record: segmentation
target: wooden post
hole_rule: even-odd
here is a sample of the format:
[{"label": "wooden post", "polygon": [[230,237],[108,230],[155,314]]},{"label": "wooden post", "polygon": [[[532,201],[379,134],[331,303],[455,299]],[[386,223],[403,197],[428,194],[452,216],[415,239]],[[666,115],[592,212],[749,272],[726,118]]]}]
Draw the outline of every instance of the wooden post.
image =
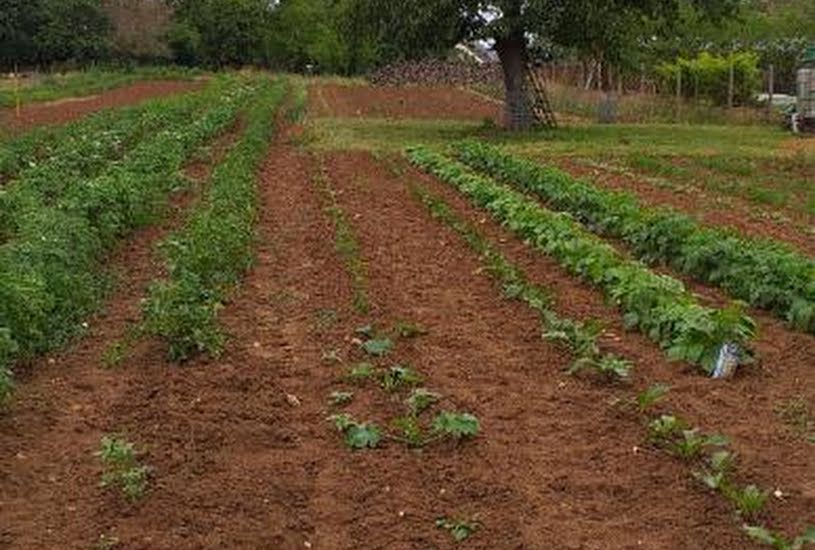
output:
[{"label": "wooden post", "polygon": [[14,79],[15,101],[15,110],[16,118],[20,119],[21,113],[21,97],[19,77],[19,73],[17,64],[15,62],[14,73]]},{"label": "wooden post", "polygon": [[774,65],[770,64],[769,68],[768,83],[768,94],[767,111],[768,119],[772,117],[773,107],[774,85]]},{"label": "wooden post", "polygon": [[728,94],[728,100],[727,105],[730,110],[734,105],[734,92],[735,80],[734,57],[732,51],[730,56],[729,71]]},{"label": "wooden post", "polygon": [[681,66],[678,66],[677,78],[676,89],[676,102],[677,118],[676,123],[680,122],[682,99],[682,70]]}]

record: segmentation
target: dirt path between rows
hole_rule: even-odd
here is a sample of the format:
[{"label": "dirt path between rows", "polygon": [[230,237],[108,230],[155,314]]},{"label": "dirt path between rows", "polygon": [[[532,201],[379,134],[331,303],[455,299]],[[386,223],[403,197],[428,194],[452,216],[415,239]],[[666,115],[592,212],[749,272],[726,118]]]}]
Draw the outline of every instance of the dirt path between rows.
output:
[{"label": "dirt path between rows", "polygon": [[[815,509],[815,471],[811,447],[800,434],[793,434],[778,415],[780,406],[793,400],[815,403],[815,392],[807,383],[815,356],[815,337],[789,331],[779,322],[765,314],[757,315],[763,332],[756,346],[762,361],[760,365],[745,367],[743,373],[732,382],[715,382],[701,376],[689,367],[667,361],[663,352],[642,334],[625,331],[619,312],[603,300],[602,293],[583,283],[560,267],[554,260],[530,248],[493,220],[487,212],[476,208],[450,187],[400,161],[394,161],[414,179],[444,198],[461,216],[477,223],[481,230],[515,263],[523,268],[530,280],[551,291],[556,300],[556,309],[575,319],[600,319],[607,328],[603,341],[606,348],[635,362],[635,385],[644,388],[656,382],[669,383],[672,388],[667,402],[675,412],[707,431],[722,433],[731,438],[733,448],[739,453],[745,478],[767,489],[780,488],[784,494],[783,501],[775,500],[769,504],[773,517],[791,532],[801,531],[814,520],[811,510]],[[690,288],[697,292],[705,292],[707,302],[724,302],[716,291],[696,285]]]},{"label": "dirt path between rows", "polygon": [[37,126],[65,124],[100,110],[137,104],[153,98],[171,95],[200,89],[203,85],[203,81],[145,81],[106,91],[91,96],[65,99],[46,103],[34,103],[23,105],[18,116],[15,109],[0,109],[0,129],[16,134]]}]

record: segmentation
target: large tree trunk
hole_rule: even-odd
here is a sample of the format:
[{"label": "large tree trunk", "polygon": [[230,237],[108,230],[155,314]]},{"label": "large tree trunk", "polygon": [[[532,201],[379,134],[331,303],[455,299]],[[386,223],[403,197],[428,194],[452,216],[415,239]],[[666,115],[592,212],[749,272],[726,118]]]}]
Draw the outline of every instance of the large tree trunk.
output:
[{"label": "large tree trunk", "polygon": [[505,109],[504,126],[513,130],[523,130],[531,128],[534,124],[535,120],[529,104],[525,83],[525,75],[527,56],[526,40],[523,33],[515,33],[496,41],[496,49],[503,69],[505,90]]}]

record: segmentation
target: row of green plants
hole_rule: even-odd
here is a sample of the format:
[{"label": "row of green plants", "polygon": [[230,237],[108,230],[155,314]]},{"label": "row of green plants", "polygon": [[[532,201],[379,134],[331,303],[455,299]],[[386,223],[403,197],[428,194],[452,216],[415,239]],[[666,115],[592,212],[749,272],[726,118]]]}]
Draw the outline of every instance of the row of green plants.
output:
[{"label": "row of green plants", "polygon": [[456,156],[468,166],[539,196],[556,210],[568,212],[593,232],[623,240],[639,258],[650,263],[662,263],[703,282],[721,287],[734,298],[743,300],[753,306],[772,311],[798,329],[815,333],[815,261],[779,242],[744,238],[731,230],[702,226],[691,218],[672,209],[663,207],[651,208],[643,206],[635,196],[625,192],[604,190],[559,170],[507,155],[497,148],[481,142],[468,141],[455,144]]},{"label": "row of green plants", "polygon": [[247,127],[242,137],[212,174],[207,195],[183,228],[165,241],[162,246],[168,265],[169,278],[152,285],[144,305],[144,330],[163,339],[168,344],[170,359],[177,361],[186,360],[196,353],[204,352],[216,357],[221,351],[225,339],[216,317],[229,292],[239,281],[242,274],[252,265],[257,203],[256,172],[274,133],[274,116],[287,90],[287,83],[282,79],[272,83],[264,79],[261,91],[246,112]]},{"label": "row of green plants", "polygon": [[0,239],[6,240],[13,237],[21,220],[25,219],[30,211],[58,202],[67,191],[86,184],[107,171],[114,169],[116,163],[126,156],[146,139],[165,129],[180,126],[197,116],[208,104],[220,97],[227,87],[236,85],[232,79],[224,78],[218,80],[205,92],[149,102],[139,107],[110,111],[91,120],[66,129],[64,133],[58,131],[58,141],[42,144],[49,150],[45,156],[28,160],[27,167],[20,172],[14,181],[7,183],[0,197]]},{"label": "row of green plants", "polygon": [[0,246],[0,392],[0,396],[6,396],[11,389],[10,370],[16,362],[57,347],[86,327],[85,318],[97,305],[107,286],[107,279],[102,261],[110,247],[135,228],[151,222],[163,211],[170,193],[186,183],[178,173],[184,162],[196,149],[231,125],[244,101],[255,92],[256,84],[236,82],[226,88],[209,109],[197,118],[164,130],[138,146],[98,177],[68,187],[46,204],[39,203],[18,220],[16,237]]},{"label": "row of green plants", "polygon": [[629,260],[622,256],[612,247],[587,231],[569,216],[547,210],[521,193],[471,171],[464,166],[442,155],[423,147],[414,147],[407,152],[413,163],[454,186],[535,247],[554,258],[569,271],[604,290],[606,294],[623,312],[625,325],[629,328],[636,328],[661,345],[671,359],[682,360],[701,367],[708,373],[712,372],[721,348],[725,343],[738,344],[742,361],[749,360],[750,351],[747,345],[755,335],[755,322],[743,312],[738,303],[721,310],[701,306],[677,279],[655,273],[639,262]]},{"label": "row of green plants", "polygon": [[[671,389],[663,384],[654,384],[632,398],[617,401],[617,405],[643,419],[648,433],[646,444],[665,451],[687,463],[693,476],[702,486],[719,494],[728,500],[733,506],[746,534],[756,540],[781,550],[801,550],[806,544],[815,543],[815,527],[811,527],[797,537],[789,538],[762,525],[763,512],[769,493],[752,484],[740,485],[736,482],[737,456],[728,448],[728,441],[720,435],[705,433],[677,416],[670,414],[653,415],[652,411]],[[599,352],[594,329],[579,330],[594,323],[559,318],[551,308],[551,297],[547,290],[530,283],[521,269],[512,263],[474,226],[455,213],[444,200],[417,185],[410,185],[415,198],[424,204],[432,215],[455,231],[479,255],[487,273],[499,283],[506,298],[519,300],[541,315],[545,336],[552,333],[551,319],[578,329],[575,334],[584,333],[576,339],[566,339],[576,359],[569,371],[574,374],[576,365],[580,365],[585,342],[592,351],[587,357],[597,357]],[[593,358],[590,362],[597,374],[606,379],[622,379],[628,376],[628,370],[604,369]],[[622,364],[627,364],[627,360],[607,355]]]},{"label": "row of green plants", "polygon": [[59,162],[61,170],[72,170],[87,169],[107,160],[117,158],[125,152],[128,146],[136,143],[144,136],[161,129],[165,120],[171,113],[170,106],[175,105],[180,108],[194,98],[198,98],[199,105],[205,105],[204,96],[211,93],[228,80],[223,78],[213,79],[204,91],[151,100],[136,106],[104,110],[63,126],[36,128],[19,136],[4,141],[0,150],[0,180],[9,180],[18,176],[24,180],[26,173],[33,173],[50,163]]},{"label": "row of green plants", "polygon": [[318,159],[318,171],[313,179],[320,191],[326,204],[325,210],[333,221],[335,232],[335,248],[342,258],[351,280],[353,291],[353,306],[359,313],[366,314],[370,309],[370,303],[368,297],[368,286],[365,263],[360,253],[359,244],[346,214],[337,201],[337,193],[332,187],[329,175],[324,165],[323,158]]}]

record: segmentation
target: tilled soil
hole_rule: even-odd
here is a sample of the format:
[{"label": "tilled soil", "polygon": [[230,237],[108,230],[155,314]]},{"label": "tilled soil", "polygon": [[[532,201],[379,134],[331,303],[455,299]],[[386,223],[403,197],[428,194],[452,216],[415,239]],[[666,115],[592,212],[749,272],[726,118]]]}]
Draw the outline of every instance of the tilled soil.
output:
[{"label": "tilled soil", "polygon": [[349,86],[329,84],[313,84],[309,94],[309,112],[318,117],[370,117],[404,119],[457,119],[482,121],[488,119],[496,122],[500,121],[502,104],[490,100],[462,89],[450,86],[420,86],[400,88],[392,87],[358,86]]},{"label": "tilled soil", "polygon": [[18,116],[15,108],[0,110],[0,128],[13,133],[19,133],[36,126],[65,124],[100,110],[136,104],[150,99],[199,89],[202,85],[202,81],[144,81],[85,97],[70,98],[44,103],[34,103],[23,105]]}]

